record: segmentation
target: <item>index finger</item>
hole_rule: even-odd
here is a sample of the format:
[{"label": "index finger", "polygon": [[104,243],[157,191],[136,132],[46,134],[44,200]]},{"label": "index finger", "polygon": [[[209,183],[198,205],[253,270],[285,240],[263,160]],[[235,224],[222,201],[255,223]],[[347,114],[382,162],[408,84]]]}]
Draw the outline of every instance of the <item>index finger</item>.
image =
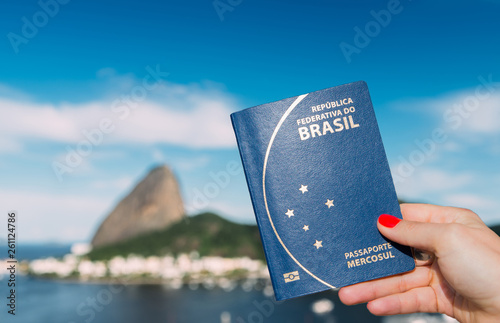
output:
[{"label": "index finger", "polygon": [[463,210],[458,208],[452,207],[442,206],[427,204],[422,204],[404,203],[400,205],[403,219],[411,221],[419,222],[436,223],[454,223],[459,222],[460,217],[463,216]]}]

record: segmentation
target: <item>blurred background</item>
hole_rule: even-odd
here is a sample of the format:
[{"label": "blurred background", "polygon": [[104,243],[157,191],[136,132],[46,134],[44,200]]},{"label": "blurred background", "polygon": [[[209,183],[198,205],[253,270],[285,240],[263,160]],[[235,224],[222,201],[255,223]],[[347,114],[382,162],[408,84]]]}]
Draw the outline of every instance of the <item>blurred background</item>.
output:
[{"label": "blurred background", "polygon": [[[246,183],[228,114],[248,107],[359,80],[367,81],[399,198],[403,200],[465,207],[474,210],[490,227],[500,223],[500,69],[499,0],[429,2],[424,0],[348,1],[211,0],[207,1],[116,1],[24,0],[2,3],[0,54],[0,195],[1,207],[0,264],[7,269],[8,212],[16,211],[16,316],[10,315],[5,304],[0,309],[1,322],[385,322],[447,322],[445,317],[427,314],[382,318],[371,316],[362,305],[345,308],[331,291],[276,304],[267,275]],[[0,297],[8,297],[8,272],[0,282]]]}]

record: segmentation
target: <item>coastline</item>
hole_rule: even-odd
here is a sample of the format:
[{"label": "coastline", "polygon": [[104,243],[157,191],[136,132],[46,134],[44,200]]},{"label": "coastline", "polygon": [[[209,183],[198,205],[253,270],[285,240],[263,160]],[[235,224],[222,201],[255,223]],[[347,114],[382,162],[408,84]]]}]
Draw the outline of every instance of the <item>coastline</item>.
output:
[{"label": "coastline", "polygon": [[[175,257],[168,255],[161,257],[156,256],[144,257],[131,254],[126,257],[118,256],[108,260],[100,261],[90,261],[84,256],[79,256],[72,254],[68,254],[58,259],[52,257],[19,262],[18,272],[31,278],[54,281],[71,284],[99,284],[122,285],[161,285],[173,289],[177,289],[187,286],[192,289],[196,289],[201,286],[207,289],[212,289],[218,287],[225,290],[231,290],[241,285],[244,289],[253,288],[257,283],[264,286],[270,284],[269,272],[264,262],[246,257],[237,258],[207,257],[201,257],[196,253],[182,254]],[[0,264],[7,264],[7,259],[0,260]]]}]

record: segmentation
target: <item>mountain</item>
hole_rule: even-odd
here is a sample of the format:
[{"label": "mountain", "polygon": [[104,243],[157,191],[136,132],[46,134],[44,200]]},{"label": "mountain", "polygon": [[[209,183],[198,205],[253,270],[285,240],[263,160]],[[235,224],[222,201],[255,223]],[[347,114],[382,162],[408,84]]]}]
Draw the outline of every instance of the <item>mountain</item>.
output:
[{"label": "mountain", "polygon": [[136,186],[114,209],[101,224],[91,242],[92,246],[96,248],[118,243],[151,232],[164,229],[173,223],[182,219],[184,215],[184,209],[177,181],[170,169],[166,166],[159,166],[150,171],[148,175],[141,181]]},{"label": "mountain", "polygon": [[105,260],[117,256],[126,256],[131,253],[146,256],[171,254],[175,255],[196,251],[202,256],[240,257],[247,256],[254,259],[264,259],[264,255],[257,226],[238,224],[224,219],[213,213],[205,213],[191,217],[187,217],[162,230],[141,235],[126,241],[93,249],[87,256],[92,260]]}]

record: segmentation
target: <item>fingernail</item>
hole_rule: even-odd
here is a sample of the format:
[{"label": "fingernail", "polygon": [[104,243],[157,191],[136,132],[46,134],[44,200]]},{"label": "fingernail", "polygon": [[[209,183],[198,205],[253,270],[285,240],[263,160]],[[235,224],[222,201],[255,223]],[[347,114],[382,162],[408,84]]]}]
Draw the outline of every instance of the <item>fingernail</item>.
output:
[{"label": "fingernail", "polygon": [[380,224],[386,227],[391,228],[395,227],[395,226],[402,220],[394,216],[387,214],[383,214],[379,216],[378,220]]}]

